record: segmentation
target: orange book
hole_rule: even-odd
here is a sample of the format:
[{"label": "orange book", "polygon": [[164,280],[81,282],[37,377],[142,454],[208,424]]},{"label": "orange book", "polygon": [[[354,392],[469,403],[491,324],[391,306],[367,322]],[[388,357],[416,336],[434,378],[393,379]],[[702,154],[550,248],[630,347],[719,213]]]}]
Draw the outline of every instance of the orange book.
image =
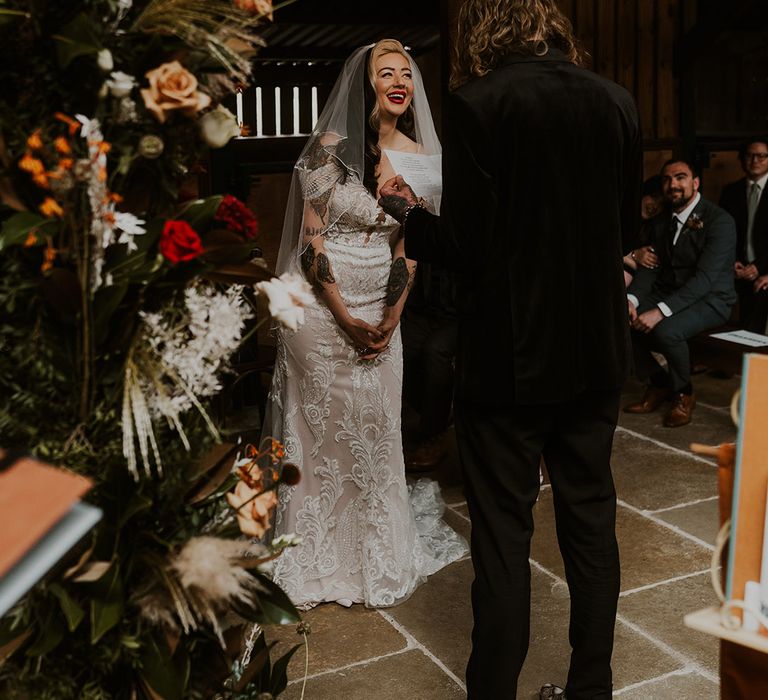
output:
[{"label": "orange book", "polygon": [[[71,510],[73,506],[92,486],[89,480],[73,473],[24,456],[0,472],[0,577],[4,576]],[[0,459],[4,454],[0,450]]]},{"label": "orange book", "polygon": [[731,539],[727,572],[726,598],[744,600],[746,581],[760,581],[764,534],[766,530],[766,497],[768,486],[768,356],[760,354],[747,354],[744,359],[740,405],[740,422],[737,447],[731,518]]}]

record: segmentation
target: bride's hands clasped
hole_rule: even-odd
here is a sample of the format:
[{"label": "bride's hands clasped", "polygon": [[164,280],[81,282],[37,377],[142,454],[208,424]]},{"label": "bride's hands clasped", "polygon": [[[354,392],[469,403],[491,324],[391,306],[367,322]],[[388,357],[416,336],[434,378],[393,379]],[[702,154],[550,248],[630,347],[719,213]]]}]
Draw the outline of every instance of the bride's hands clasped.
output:
[{"label": "bride's hands clasped", "polygon": [[384,351],[388,347],[394,332],[399,322],[399,317],[391,314],[386,314],[379,324],[377,328],[382,334],[381,338],[378,342],[374,343],[367,349],[371,352],[362,359],[372,359],[377,355]]},{"label": "bride's hands clasped", "polygon": [[380,346],[385,337],[384,331],[358,318],[354,317],[350,316],[340,321],[339,326],[350,338],[361,360],[367,360],[375,358],[384,348],[373,350]]}]

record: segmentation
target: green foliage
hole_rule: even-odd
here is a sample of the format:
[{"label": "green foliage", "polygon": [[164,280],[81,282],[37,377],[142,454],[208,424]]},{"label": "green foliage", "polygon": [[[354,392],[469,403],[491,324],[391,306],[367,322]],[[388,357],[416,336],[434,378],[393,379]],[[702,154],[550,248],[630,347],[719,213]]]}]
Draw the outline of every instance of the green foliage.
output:
[{"label": "green foliage", "polygon": [[[158,606],[168,619],[142,614],[146,599],[167,591],[168,561],[192,538],[203,536],[231,537],[240,535],[223,497],[232,480],[213,480],[203,459],[215,440],[200,411],[188,411],[181,417],[189,451],[168,422],[155,420],[153,427],[165,474],[135,480],[127,470],[123,447],[123,384],[126,365],[137,340],[142,315],[178,305],[187,285],[205,278],[243,283],[265,277],[263,269],[245,263],[252,244],[214,220],[222,197],[180,201],[205,153],[195,118],[174,113],[162,124],[144,106],[139,93],[147,71],[178,57],[216,99],[228,77],[202,44],[182,41],[194,31],[154,33],[132,29],[146,7],[161,7],[159,0],[136,1],[125,17],[119,18],[117,0],[79,0],[75,2],[0,0],[0,185],[0,442],[86,476],[95,484],[87,499],[102,508],[103,519],[73,558],[81,560],[72,570],[60,566],[0,621],[0,648],[9,643],[10,656],[0,666],[0,697],[12,700],[127,700],[135,698],[204,698],[223,691],[239,650],[238,644],[223,646],[214,630],[202,623],[185,632],[172,606]],[[96,157],[71,117],[80,114],[99,121],[104,140],[104,193],[112,198],[107,215],[129,211],[145,222],[146,233],[99,248],[92,233],[94,211],[90,188],[97,180],[90,168]],[[284,624],[298,620],[298,613],[282,591],[256,570],[252,576],[262,587],[252,604],[238,609],[243,627],[248,620]],[[159,250],[167,218],[185,219],[201,237],[206,253],[192,260],[172,264]],[[117,69],[140,81],[130,94],[132,106],[103,88],[109,72],[97,65],[96,55],[108,48]],[[268,652],[260,670],[238,692],[283,692],[287,659],[269,666]],[[221,17],[221,26],[241,18],[244,35],[255,24],[224,0],[195,4],[201,17]],[[30,150],[50,177],[50,184],[36,182],[18,163]],[[41,216],[39,207],[49,197],[56,201],[64,213]],[[141,150],[144,137],[157,137],[163,145],[161,154]],[[103,254],[103,284],[96,283],[94,260]],[[57,137],[69,143],[71,154],[58,150]],[[28,145],[32,134],[38,134],[42,147]],[[224,633],[236,639],[243,630],[233,627]]]}]

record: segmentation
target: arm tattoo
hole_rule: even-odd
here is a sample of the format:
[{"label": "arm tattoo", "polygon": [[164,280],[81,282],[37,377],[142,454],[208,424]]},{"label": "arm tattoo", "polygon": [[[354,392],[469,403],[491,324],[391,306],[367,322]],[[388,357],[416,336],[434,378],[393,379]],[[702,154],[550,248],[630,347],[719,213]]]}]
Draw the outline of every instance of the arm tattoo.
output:
[{"label": "arm tattoo", "polygon": [[388,306],[393,306],[397,304],[409,283],[410,276],[405,259],[404,257],[399,257],[394,260],[391,269],[386,293],[385,304]]},{"label": "arm tattoo", "polygon": [[383,210],[399,222],[402,222],[408,209],[413,204],[405,198],[397,195],[386,195],[379,200],[379,203]]},{"label": "arm tattoo", "polygon": [[336,281],[332,273],[329,258],[323,253],[317,254],[316,271],[316,278],[319,283],[328,284],[334,284]]},{"label": "arm tattoo", "polygon": [[301,256],[301,264],[307,278],[310,279],[313,273],[312,269],[314,264],[316,255],[314,248],[310,242],[307,246]]},{"label": "arm tattoo", "polygon": [[324,224],[325,222],[325,218],[328,211],[328,203],[333,191],[332,189],[328,189],[317,197],[309,200],[309,203],[313,210]]},{"label": "arm tattoo", "polygon": [[335,157],[335,153],[337,149],[337,144],[322,144],[320,138],[317,138],[306,156],[308,169],[313,170],[329,163],[333,161]]}]

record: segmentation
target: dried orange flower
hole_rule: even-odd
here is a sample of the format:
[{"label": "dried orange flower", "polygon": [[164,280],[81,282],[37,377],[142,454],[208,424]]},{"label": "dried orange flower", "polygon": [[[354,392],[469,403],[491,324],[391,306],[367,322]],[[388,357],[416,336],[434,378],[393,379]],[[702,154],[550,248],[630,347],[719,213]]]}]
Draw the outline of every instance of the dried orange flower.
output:
[{"label": "dried orange flower", "polygon": [[19,168],[32,174],[35,175],[45,172],[45,166],[38,158],[33,157],[31,153],[27,153],[19,160]]},{"label": "dried orange flower", "polygon": [[64,170],[71,170],[73,166],[74,162],[72,158],[63,158],[59,160],[58,167]]},{"label": "dried orange flower", "polygon": [[282,459],[285,455],[285,450],[284,445],[277,440],[272,438],[271,447],[271,451],[273,459]]},{"label": "dried orange flower", "polygon": [[40,136],[40,129],[36,129],[33,133],[27,140],[27,147],[33,150],[38,150],[42,149],[43,145],[42,140]]},{"label": "dried orange flower", "polygon": [[32,176],[34,183],[39,187],[46,189],[50,189],[49,179],[49,174],[44,172],[42,173],[37,173]]},{"label": "dried orange flower", "polygon": [[69,131],[69,135],[72,136],[77,133],[81,126],[80,122],[72,118],[67,115],[60,112],[56,112],[54,116],[58,120],[63,122],[68,125]]},{"label": "dried orange flower", "polygon": [[31,247],[37,244],[38,238],[35,230],[29,232],[26,239],[25,238],[24,247]]},{"label": "dried orange flower", "polygon": [[44,260],[41,266],[41,271],[46,272],[52,269],[54,260],[56,259],[57,252],[49,242],[49,244],[44,253]]},{"label": "dried orange flower", "polygon": [[61,136],[54,139],[54,146],[57,152],[61,154],[67,155],[71,153],[71,148],[67,139]]},{"label": "dried orange flower", "polygon": [[99,153],[104,154],[108,153],[111,149],[111,144],[105,141],[101,141],[98,145]]},{"label": "dried orange flower", "polygon": [[51,197],[47,197],[39,207],[40,212],[47,217],[52,217],[56,216],[59,217],[63,216],[64,212],[60,205]]}]

